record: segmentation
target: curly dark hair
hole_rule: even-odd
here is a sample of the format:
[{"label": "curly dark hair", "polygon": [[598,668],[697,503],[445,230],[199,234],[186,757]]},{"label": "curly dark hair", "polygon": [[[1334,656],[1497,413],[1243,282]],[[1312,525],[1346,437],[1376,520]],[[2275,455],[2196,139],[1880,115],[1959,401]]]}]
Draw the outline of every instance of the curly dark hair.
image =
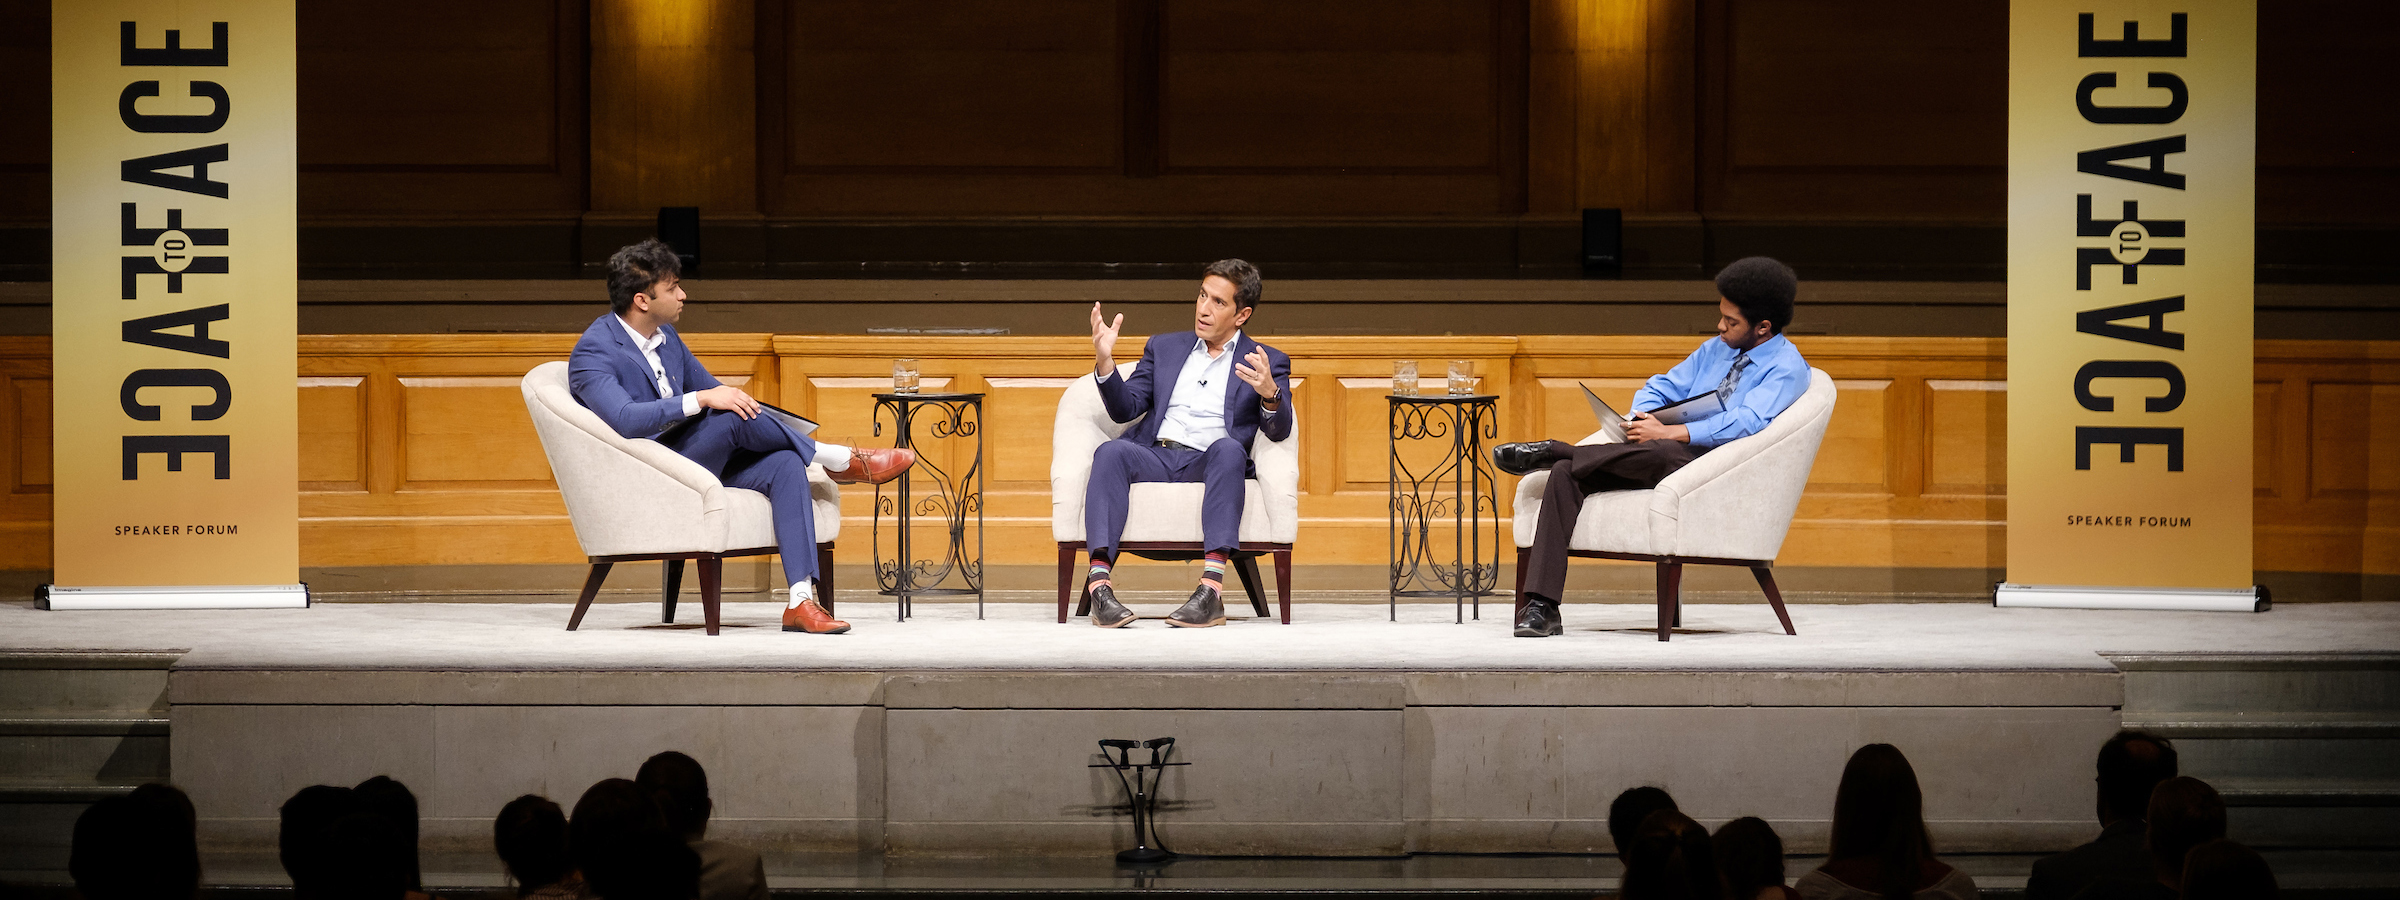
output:
[{"label": "curly dark hair", "polygon": [[1728,265],[1716,276],[1715,287],[1723,298],[1732,302],[1749,322],[1769,321],[1773,333],[1782,334],[1793,313],[1797,289],[1797,275],[1789,266],[1769,257],[1758,256],[1740,259]]}]

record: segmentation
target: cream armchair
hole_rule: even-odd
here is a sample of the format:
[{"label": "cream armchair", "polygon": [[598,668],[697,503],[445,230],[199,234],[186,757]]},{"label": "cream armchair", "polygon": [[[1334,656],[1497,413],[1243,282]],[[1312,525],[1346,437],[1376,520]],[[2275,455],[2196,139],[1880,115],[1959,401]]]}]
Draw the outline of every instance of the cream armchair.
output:
[{"label": "cream armchair", "polygon": [[[767,496],[755,491],[728,487],[704,468],[653,440],[623,438],[570,395],[567,362],[557,360],[536,366],[521,382],[522,393],[582,549],[592,566],[567,628],[579,626],[614,563],[641,560],[665,560],[661,620],[672,623],[684,560],[698,559],[707,634],[718,634],[723,558],[777,553],[778,548]],[[820,600],[829,611],[833,607],[832,550],[841,526],[838,488],[818,466],[809,467],[818,546]]]},{"label": "cream armchair", "polygon": [[[1079,551],[1085,550],[1084,499],[1094,455],[1102,443],[1118,436],[1138,422],[1116,423],[1108,417],[1093,377],[1080,377],[1062,395],[1055,418],[1052,453],[1053,530],[1058,546],[1058,622],[1067,622]],[[1298,527],[1298,425],[1284,441],[1270,441],[1260,434],[1249,449],[1257,478],[1245,482],[1245,501],[1238,537],[1244,547],[1233,563],[1258,616],[1268,615],[1255,558],[1264,552],[1273,554],[1282,623],[1290,624],[1290,558]],[[1203,485],[1145,483],[1132,485],[1129,498],[1130,515],[1120,542],[1121,551],[1153,559],[1198,559],[1203,553],[1201,525]],[[1080,616],[1089,612],[1087,596],[1074,612]],[[1131,372],[1134,362],[1118,366],[1120,374]]]},{"label": "cream armchair", "polygon": [[[1683,564],[1733,565],[1750,568],[1787,634],[1796,634],[1770,570],[1789,529],[1834,408],[1836,390],[1828,374],[1812,368],[1809,388],[1761,432],[1715,447],[1648,490],[1606,492],[1588,496],[1569,542],[1571,556],[1654,562],[1657,566],[1658,641],[1668,641],[1671,627],[1680,622],[1679,586]],[[1545,470],[1521,478],[1515,501],[1519,611],[1523,602],[1523,583],[1539,510],[1550,473]],[[1578,444],[1603,443],[1597,432]]]}]

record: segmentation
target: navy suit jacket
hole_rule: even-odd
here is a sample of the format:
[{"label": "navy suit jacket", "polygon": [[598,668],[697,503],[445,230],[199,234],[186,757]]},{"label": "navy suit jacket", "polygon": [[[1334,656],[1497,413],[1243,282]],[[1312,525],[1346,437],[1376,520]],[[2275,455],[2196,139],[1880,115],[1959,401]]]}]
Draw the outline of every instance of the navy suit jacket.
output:
[{"label": "navy suit jacket", "polygon": [[[1154,443],[1180,372],[1199,336],[1193,330],[1152,336],[1145,344],[1143,356],[1129,376],[1098,381],[1098,387],[1105,407],[1112,420],[1121,423],[1154,412],[1118,438],[1148,447]],[[1265,415],[1255,390],[1237,376],[1226,378],[1225,419],[1229,437],[1247,448],[1259,432],[1264,431],[1269,440],[1280,441],[1289,437],[1294,421],[1294,405],[1289,385],[1289,356],[1272,347],[1258,343],[1244,333],[1230,350],[1237,365],[1254,349],[1265,351],[1278,392],[1280,402],[1274,416]]]},{"label": "navy suit jacket", "polygon": [[572,395],[622,436],[629,438],[653,437],[684,419],[682,393],[711,389],[721,385],[692,354],[672,325],[661,325],[666,338],[657,351],[674,396],[659,399],[651,368],[616,314],[604,312],[578,339],[570,360],[570,386]]}]

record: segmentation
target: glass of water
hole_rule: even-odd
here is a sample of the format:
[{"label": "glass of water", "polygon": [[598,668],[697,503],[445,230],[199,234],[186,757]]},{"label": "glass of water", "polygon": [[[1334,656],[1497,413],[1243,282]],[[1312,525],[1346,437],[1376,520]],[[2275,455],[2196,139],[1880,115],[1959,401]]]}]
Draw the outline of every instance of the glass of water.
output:
[{"label": "glass of water", "polygon": [[919,389],[919,371],[918,360],[914,358],[899,358],[894,361],[892,373],[893,392],[901,394],[916,394]]},{"label": "glass of water", "polygon": [[1392,387],[1393,393],[1398,396],[1417,396],[1419,387],[1418,363],[1414,360],[1399,360],[1394,363]]},{"label": "glass of water", "polygon": [[1447,379],[1447,390],[1450,395],[1459,396],[1472,394],[1476,386],[1476,380],[1473,374],[1473,362],[1469,360],[1452,360],[1448,362]]}]

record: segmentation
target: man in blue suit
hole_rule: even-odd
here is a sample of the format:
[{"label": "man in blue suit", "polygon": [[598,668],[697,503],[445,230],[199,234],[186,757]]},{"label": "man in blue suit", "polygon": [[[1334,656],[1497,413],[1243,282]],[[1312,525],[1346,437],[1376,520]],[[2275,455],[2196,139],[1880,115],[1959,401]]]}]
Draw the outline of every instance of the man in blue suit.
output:
[{"label": "man in blue suit", "polygon": [[1222,585],[1224,569],[1239,546],[1238,535],[1245,495],[1244,480],[1254,475],[1247,449],[1261,432],[1271,441],[1286,440],[1295,422],[1289,398],[1289,359],[1283,352],[1251,340],[1239,330],[1251,317],[1262,291],[1258,269],[1241,259],[1226,259],[1208,265],[1197,297],[1193,330],[1152,336],[1130,377],[1119,378],[1112,354],[1124,317],[1105,322],[1097,302],[1091,312],[1097,384],[1105,407],[1113,421],[1124,422],[1147,415],[1139,424],[1096,450],[1085,502],[1086,539],[1091,555],[1089,589],[1093,624],[1106,628],[1123,627],[1137,618],[1115,598],[1109,576],[1126,520],[1130,485],[1139,482],[1201,482],[1204,486],[1202,520],[1205,552],[1203,573],[1189,600],[1167,618],[1171,626],[1206,627],[1224,624]]},{"label": "man in blue suit", "polygon": [[[784,631],[833,634],[848,631],[849,624],[836,620],[815,600],[817,550],[807,468],[812,461],[823,465],[835,481],[881,483],[913,465],[913,452],[901,449],[856,449],[810,439],[762,412],[755,398],[710,376],[673,328],[685,304],[678,257],[665,243],[652,239],[617,250],[608,263],[611,312],[598,317],[579,339],[570,359],[570,386],[574,397],[625,438],[654,438],[717,475],[729,486],[760,491],[770,498],[776,535],[792,596],[783,617]],[[702,417],[668,435],[661,433],[696,416]]]}]

